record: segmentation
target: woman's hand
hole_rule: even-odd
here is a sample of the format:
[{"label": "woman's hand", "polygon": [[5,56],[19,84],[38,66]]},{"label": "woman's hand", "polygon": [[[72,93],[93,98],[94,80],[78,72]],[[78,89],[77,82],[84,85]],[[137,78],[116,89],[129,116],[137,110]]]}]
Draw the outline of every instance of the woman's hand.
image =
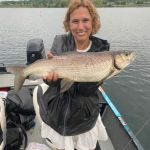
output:
[{"label": "woman's hand", "polygon": [[[48,75],[43,77],[43,81],[44,80],[48,81],[46,82],[57,81],[59,77],[57,73],[53,72],[49,72]],[[54,55],[50,52],[49,51],[47,55],[48,59],[51,59],[53,56]]]},{"label": "woman's hand", "polygon": [[54,55],[50,52],[48,52],[47,55],[48,59],[51,59],[53,56]]}]

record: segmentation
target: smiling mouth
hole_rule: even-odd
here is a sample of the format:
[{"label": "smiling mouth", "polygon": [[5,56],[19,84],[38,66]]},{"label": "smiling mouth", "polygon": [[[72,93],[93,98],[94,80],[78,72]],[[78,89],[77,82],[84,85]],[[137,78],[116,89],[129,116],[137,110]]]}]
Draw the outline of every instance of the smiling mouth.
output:
[{"label": "smiling mouth", "polygon": [[77,32],[77,35],[81,36],[85,35],[86,32],[85,31],[83,32]]}]

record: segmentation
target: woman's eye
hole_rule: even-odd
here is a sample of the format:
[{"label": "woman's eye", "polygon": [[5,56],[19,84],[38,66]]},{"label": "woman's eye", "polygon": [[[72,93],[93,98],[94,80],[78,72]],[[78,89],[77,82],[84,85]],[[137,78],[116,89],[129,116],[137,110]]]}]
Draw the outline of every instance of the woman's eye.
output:
[{"label": "woman's eye", "polygon": [[84,19],[83,22],[85,23],[89,22],[89,19]]},{"label": "woman's eye", "polygon": [[84,23],[88,23],[90,20],[87,18],[86,18],[82,20],[78,20],[74,19],[76,20],[71,20],[71,23],[75,24],[79,24],[80,22]]},{"label": "woman's eye", "polygon": [[77,20],[73,20],[70,22],[76,24],[80,22]]}]

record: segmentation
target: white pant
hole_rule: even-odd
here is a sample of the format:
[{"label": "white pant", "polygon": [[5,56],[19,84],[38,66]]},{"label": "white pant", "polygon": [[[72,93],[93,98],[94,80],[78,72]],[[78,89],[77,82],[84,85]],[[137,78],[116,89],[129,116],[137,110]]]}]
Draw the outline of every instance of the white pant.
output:
[{"label": "white pant", "polygon": [[[35,109],[36,114],[40,124],[41,130],[41,135],[43,138],[47,138],[51,140],[55,147],[55,148],[69,150],[74,150],[74,148],[78,149],[79,150],[84,150],[95,149],[96,147],[97,140],[107,140],[107,134],[104,126],[101,120],[100,114],[99,116],[95,126],[90,130],[89,131],[79,135],[73,136],[63,136],[58,133],[53,129],[45,123],[42,120],[40,116],[39,110],[39,106],[37,102],[37,88],[39,87],[36,87],[33,94],[33,102]],[[44,93],[47,90],[48,86],[49,85],[44,84],[40,84],[43,90]]]}]

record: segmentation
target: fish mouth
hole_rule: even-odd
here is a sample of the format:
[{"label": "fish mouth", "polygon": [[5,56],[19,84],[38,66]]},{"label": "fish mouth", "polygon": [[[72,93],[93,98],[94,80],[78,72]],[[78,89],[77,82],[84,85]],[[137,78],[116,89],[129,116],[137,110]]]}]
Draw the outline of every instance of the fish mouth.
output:
[{"label": "fish mouth", "polygon": [[130,57],[132,61],[134,61],[136,57],[136,53],[132,51],[130,54]]}]

